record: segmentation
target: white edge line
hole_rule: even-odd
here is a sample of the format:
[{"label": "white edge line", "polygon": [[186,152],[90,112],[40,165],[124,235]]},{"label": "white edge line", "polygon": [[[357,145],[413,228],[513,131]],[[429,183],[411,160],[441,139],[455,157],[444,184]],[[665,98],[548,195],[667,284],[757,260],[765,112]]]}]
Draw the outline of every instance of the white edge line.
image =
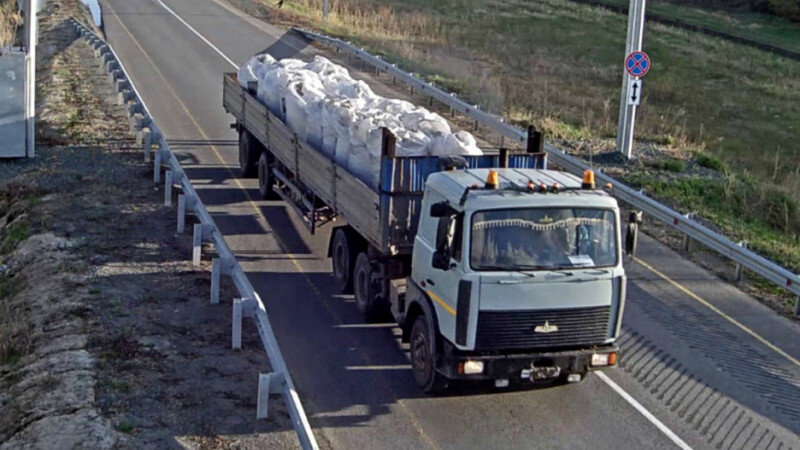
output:
[{"label": "white edge line", "polygon": [[159,4],[167,11],[184,25],[215,51],[232,66],[237,69],[240,67],[235,63],[218,48],[206,38],[183,19],[178,15],[170,8],[160,0],[153,0]]},{"label": "white edge line", "polygon": [[692,447],[685,442],[651,413],[642,405],[622,388],[605,374],[599,371],[593,373],[623,398],[649,421],[653,424],[674,443],[680,448],[684,450],[692,450]]},{"label": "white edge line", "polygon": [[[631,405],[650,422],[652,423],[674,443],[683,450],[693,450],[691,447],[672,431],[622,388],[607,376],[601,372],[596,372],[595,374]],[[211,42],[196,30],[160,0],[154,0],[178,20],[216,52],[232,66],[238,69],[237,65]]]}]

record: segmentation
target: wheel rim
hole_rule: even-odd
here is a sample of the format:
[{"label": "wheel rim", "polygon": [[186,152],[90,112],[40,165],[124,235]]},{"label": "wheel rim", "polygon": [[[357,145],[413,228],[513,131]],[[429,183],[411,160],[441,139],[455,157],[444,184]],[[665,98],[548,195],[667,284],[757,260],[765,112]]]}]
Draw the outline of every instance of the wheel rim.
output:
[{"label": "wheel rim", "polygon": [[416,375],[419,381],[424,382],[428,381],[430,368],[428,363],[429,359],[429,352],[427,338],[422,330],[414,333],[411,344],[411,356]]}]

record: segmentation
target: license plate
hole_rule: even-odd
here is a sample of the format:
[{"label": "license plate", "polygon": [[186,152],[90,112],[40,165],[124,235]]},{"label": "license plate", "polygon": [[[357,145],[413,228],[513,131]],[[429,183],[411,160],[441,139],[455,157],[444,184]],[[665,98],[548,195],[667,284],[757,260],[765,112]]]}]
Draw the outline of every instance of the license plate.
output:
[{"label": "license plate", "polygon": [[556,378],[560,376],[561,369],[557,366],[548,366],[546,367],[533,367],[530,369],[526,369],[522,370],[521,374],[521,378],[526,379],[530,379],[531,381],[544,380]]}]

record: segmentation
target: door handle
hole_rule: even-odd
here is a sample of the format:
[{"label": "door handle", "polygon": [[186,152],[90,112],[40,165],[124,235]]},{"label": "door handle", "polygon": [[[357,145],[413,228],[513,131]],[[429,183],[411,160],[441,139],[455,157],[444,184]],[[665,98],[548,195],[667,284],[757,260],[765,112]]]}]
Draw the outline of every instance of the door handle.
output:
[{"label": "door handle", "polygon": [[429,285],[434,286],[435,286],[435,283],[430,279],[426,279],[426,281]]}]

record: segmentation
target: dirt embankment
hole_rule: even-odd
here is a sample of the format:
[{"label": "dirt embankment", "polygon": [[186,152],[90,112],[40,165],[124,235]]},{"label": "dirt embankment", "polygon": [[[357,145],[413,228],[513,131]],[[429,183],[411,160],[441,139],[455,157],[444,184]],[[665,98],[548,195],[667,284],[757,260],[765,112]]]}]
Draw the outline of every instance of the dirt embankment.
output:
[{"label": "dirt embankment", "polygon": [[[91,48],[64,22],[71,14],[90,24],[90,16],[78,0],[52,0],[41,15],[37,89],[37,159],[0,162],[0,448],[160,448],[181,447],[226,448],[232,446],[286,448],[297,444],[282,401],[275,399],[269,421],[255,421],[257,373],[270,371],[256,331],[245,322],[242,351],[230,351],[230,304],[208,305],[210,282],[207,260],[199,269],[190,264],[191,236],[175,234],[175,209],[163,207],[163,192],[152,187],[151,165],[143,163],[141,150],[130,136],[125,114]],[[232,299],[235,291],[225,281],[220,299]]]}]

